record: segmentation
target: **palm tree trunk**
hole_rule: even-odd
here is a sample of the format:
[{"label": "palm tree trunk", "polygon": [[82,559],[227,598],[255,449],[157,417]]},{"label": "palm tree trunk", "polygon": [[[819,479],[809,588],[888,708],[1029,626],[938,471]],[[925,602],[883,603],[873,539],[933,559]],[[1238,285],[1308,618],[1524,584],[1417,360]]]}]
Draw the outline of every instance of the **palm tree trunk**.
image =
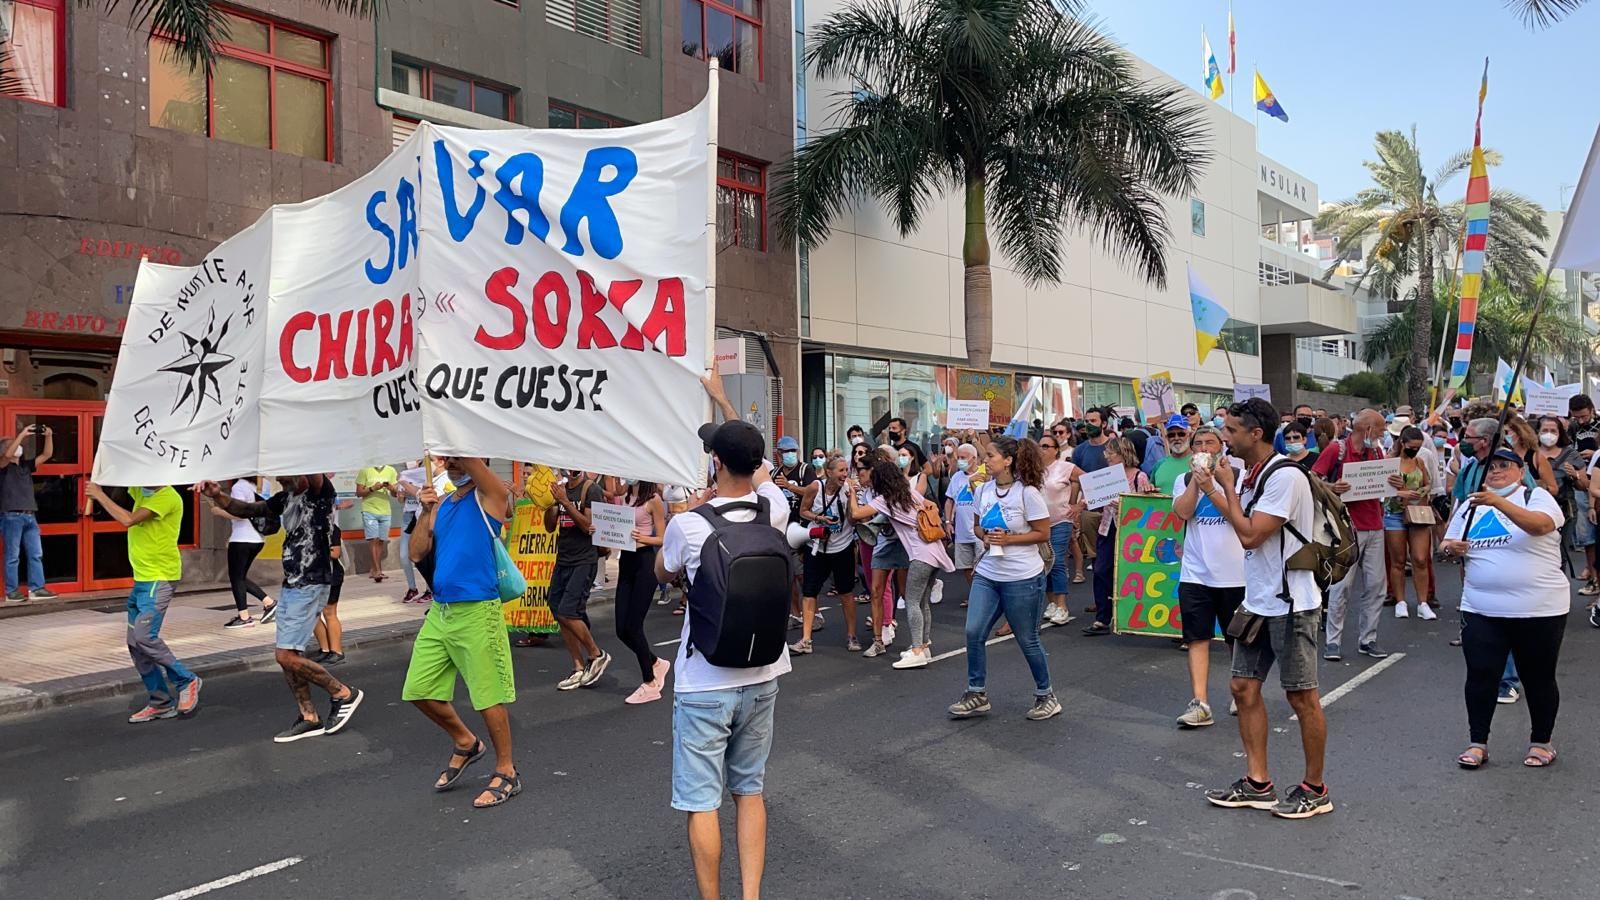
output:
[{"label": "palm tree trunk", "polygon": [[1417,258],[1419,262],[1417,296],[1414,302],[1413,332],[1408,381],[1408,401],[1413,407],[1416,420],[1420,421],[1429,405],[1428,389],[1430,368],[1432,363],[1432,327],[1434,303],[1434,270],[1428,230],[1420,221],[1417,228],[1418,236]]},{"label": "palm tree trunk", "polygon": [[965,193],[965,211],[966,219],[963,249],[964,279],[963,292],[966,345],[969,365],[981,369],[990,367],[993,349],[993,304],[989,246],[986,224],[986,185],[982,171],[968,175]]}]

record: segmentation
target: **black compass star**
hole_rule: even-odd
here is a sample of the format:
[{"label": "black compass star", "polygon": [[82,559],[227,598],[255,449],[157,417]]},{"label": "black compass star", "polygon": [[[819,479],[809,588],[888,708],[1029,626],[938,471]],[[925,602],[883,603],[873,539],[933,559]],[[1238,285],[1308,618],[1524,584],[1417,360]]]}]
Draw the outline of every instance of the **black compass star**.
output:
[{"label": "black compass star", "polygon": [[183,356],[158,370],[183,376],[182,386],[172,411],[176,414],[193,396],[194,404],[190,422],[195,421],[207,398],[221,405],[220,386],[216,373],[236,361],[235,356],[220,351],[220,344],[227,333],[231,318],[225,319],[220,328],[216,327],[214,307],[210,314],[205,333],[198,339],[185,332],[179,332],[187,351]]}]

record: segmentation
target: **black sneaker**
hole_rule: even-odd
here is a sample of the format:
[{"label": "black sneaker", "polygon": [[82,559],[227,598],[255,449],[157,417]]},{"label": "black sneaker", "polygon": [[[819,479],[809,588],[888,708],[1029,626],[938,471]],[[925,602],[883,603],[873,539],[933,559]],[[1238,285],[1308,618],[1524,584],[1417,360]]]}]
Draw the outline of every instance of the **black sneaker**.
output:
[{"label": "black sneaker", "polygon": [[241,628],[254,627],[257,623],[255,619],[245,619],[237,615],[222,626],[226,629],[237,629]]},{"label": "black sneaker", "polygon": [[1340,648],[1328,647],[1323,654],[1323,660],[1331,662],[1338,662],[1342,660],[1342,654]]},{"label": "black sneaker", "polygon": [[330,698],[330,710],[325,722],[324,734],[332,735],[342,730],[365,697],[361,690],[351,687],[351,697],[344,700]]},{"label": "black sneaker", "polygon": [[269,624],[274,621],[278,610],[276,602],[275,604],[265,607],[260,620],[262,624]]},{"label": "black sneaker", "polygon": [[321,659],[317,662],[326,667],[340,665],[345,661],[345,655],[342,653],[330,651],[323,654]]},{"label": "black sneaker", "polygon": [[1232,808],[1275,809],[1278,804],[1278,798],[1274,787],[1270,784],[1264,789],[1255,788],[1246,778],[1240,778],[1227,788],[1210,790],[1205,793],[1207,801],[1219,807]]},{"label": "black sneaker", "polygon": [[287,729],[274,736],[273,740],[277,743],[290,743],[306,738],[325,735],[326,731],[323,724],[317,721],[310,721],[303,718],[297,718],[294,724]]},{"label": "black sneaker", "polygon": [[1588,615],[1588,620],[1592,627],[1600,628],[1600,605],[1589,608]]},{"label": "black sneaker", "polygon": [[1383,659],[1388,657],[1389,653],[1383,650],[1374,643],[1361,645],[1358,648],[1359,653],[1375,659]]},{"label": "black sneaker", "polygon": [[307,659],[312,662],[322,665],[330,654],[330,651],[320,650],[317,653],[307,656]]},{"label": "black sneaker", "polygon": [[19,589],[11,592],[6,595],[6,600],[13,602],[26,602],[29,598],[27,590]]},{"label": "black sneaker", "polygon": [[33,600],[53,600],[58,599],[59,595],[47,588],[42,588],[29,591],[28,595],[28,599]]},{"label": "black sneaker", "polygon": [[956,703],[951,705],[948,709],[949,714],[955,718],[963,718],[989,712],[991,708],[986,692],[966,691]]},{"label": "black sneaker", "polygon": [[1291,819],[1301,819],[1332,812],[1334,808],[1330,794],[1325,787],[1321,794],[1314,794],[1302,784],[1295,786],[1282,801],[1272,807],[1273,816]]}]

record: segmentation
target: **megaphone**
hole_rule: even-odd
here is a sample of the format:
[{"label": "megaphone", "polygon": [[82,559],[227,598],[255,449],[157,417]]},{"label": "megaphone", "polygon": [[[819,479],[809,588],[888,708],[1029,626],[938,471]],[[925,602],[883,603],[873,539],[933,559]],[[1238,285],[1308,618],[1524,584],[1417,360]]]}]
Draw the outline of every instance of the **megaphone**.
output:
[{"label": "megaphone", "polygon": [[801,522],[790,522],[786,530],[787,540],[792,549],[799,549],[811,540],[810,527]]}]

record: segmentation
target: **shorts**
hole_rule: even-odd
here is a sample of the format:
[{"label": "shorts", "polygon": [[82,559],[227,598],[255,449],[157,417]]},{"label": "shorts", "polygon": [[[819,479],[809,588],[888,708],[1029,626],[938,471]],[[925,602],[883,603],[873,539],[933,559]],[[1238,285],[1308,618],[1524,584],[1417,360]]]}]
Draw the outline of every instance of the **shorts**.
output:
[{"label": "shorts", "polygon": [[737,796],[753,796],[763,793],[765,771],[773,740],[775,703],[779,683],[774,679],[756,684],[729,689],[676,694],[673,705],[673,735],[672,808],[690,813],[719,810],[725,790]]},{"label": "shorts", "polygon": [[872,570],[905,570],[909,568],[909,556],[902,542],[897,539],[887,540],[881,538],[873,550],[871,566]]},{"label": "shorts", "polygon": [[310,584],[294,587],[283,587],[278,597],[275,636],[275,648],[303,652],[313,640],[315,624],[329,597],[330,586],[325,584]]},{"label": "shorts", "polygon": [[509,639],[499,600],[432,603],[414,643],[402,693],[402,700],[453,701],[457,673],[466,684],[473,708],[480,711],[493,706],[513,703],[516,699]]},{"label": "shorts", "polygon": [[597,571],[597,561],[570,565],[557,564],[552,570],[548,594],[548,601],[552,614],[560,618],[581,619],[587,624],[586,607]]},{"label": "shorts", "polygon": [[975,541],[973,542],[957,542],[952,545],[952,560],[955,568],[959,570],[970,570],[974,568],[981,555],[982,545]]},{"label": "shorts", "polygon": [[802,597],[817,597],[823,586],[831,576],[834,591],[842,595],[849,595],[855,587],[856,549],[853,544],[835,553],[806,554],[803,561]]},{"label": "shorts", "polygon": [[1264,681],[1276,661],[1279,665],[1280,683],[1285,691],[1315,690],[1318,686],[1317,674],[1318,632],[1321,609],[1313,609],[1282,616],[1268,617],[1255,644],[1234,641],[1231,672],[1233,676]]},{"label": "shorts", "polygon": [[1386,532],[1401,532],[1406,531],[1407,527],[1402,514],[1385,511],[1383,515],[1383,530]]},{"label": "shorts", "polygon": [[1577,548],[1583,548],[1596,544],[1596,526],[1588,520],[1588,514],[1591,504],[1588,492],[1579,490],[1574,492],[1575,514],[1571,520],[1573,524],[1572,533],[1572,547]]},{"label": "shorts", "polygon": [[390,526],[390,516],[363,512],[362,517],[364,536],[365,540],[377,540],[388,541]]},{"label": "shorts", "polygon": [[1234,640],[1226,636],[1231,619],[1244,597],[1244,587],[1214,587],[1199,583],[1179,582],[1178,593],[1183,640],[1187,643],[1212,640],[1220,633],[1231,644]]}]

